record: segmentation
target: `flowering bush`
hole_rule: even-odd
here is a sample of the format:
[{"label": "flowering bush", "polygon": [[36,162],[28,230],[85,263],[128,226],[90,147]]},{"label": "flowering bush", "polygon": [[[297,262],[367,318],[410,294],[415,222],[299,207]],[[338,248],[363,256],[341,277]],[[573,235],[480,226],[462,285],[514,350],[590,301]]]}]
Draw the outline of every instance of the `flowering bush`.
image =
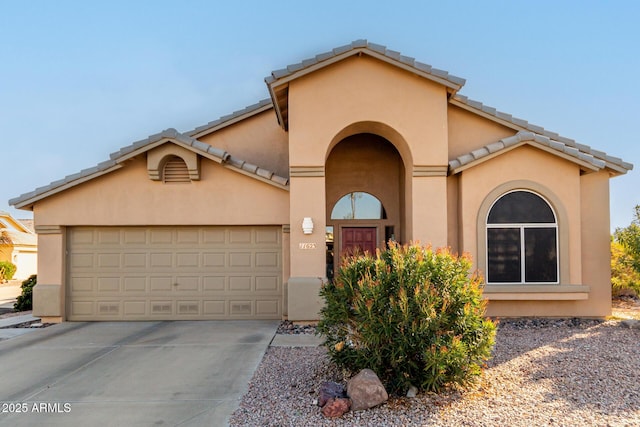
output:
[{"label": "flowering bush", "polygon": [[338,365],[353,372],[368,368],[376,372],[389,391],[403,394],[412,384],[422,391],[438,391],[451,384],[466,385],[479,375],[484,362],[489,358],[494,343],[495,325],[484,317],[486,302],[482,299],[481,281],[476,275],[470,275],[471,261],[467,256],[457,257],[445,250],[434,250],[417,245],[403,246],[390,242],[389,248],[372,255],[352,256],[344,258],[335,281],[324,285],[321,291],[326,303],[322,310],[318,330],[324,337],[330,358]]}]

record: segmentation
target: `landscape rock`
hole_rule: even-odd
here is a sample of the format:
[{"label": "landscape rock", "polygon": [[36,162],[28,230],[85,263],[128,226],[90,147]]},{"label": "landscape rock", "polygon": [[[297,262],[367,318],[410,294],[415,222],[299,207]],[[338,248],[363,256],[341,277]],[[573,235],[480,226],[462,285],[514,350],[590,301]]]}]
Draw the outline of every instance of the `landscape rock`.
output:
[{"label": "landscape rock", "polygon": [[622,325],[632,329],[640,329],[640,320],[628,319],[621,321],[621,323]]},{"label": "landscape rock", "polygon": [[349,411],[350,407],[350,402],[348,398],[344,398],[334,397],[335,398],[330,398],[322,408],[321,412],[325,417],[330,418],[336,418],[340,417],[345,413]]},{"label": "landscape rock", "polygon": [[413,398],[417,396],[418,390],[416,386],[411,385],[408,390],[406,394],[406,397],[411,398]]},{"label": "landscape rock", "polygon": [[347,386],[347,394],[351,400],[351,410],[358,411],[369,409],[387,401],[388,399],[388,394],[375,372],[369,369],[364,369],[348,381]]},{"label": "landscape rock", "polygon": [[347,398],[343,385],[338,383],[329,381],[325,381],[320,385],[318,393],[318,406],[324,407],[328,401],[332,398]]}]

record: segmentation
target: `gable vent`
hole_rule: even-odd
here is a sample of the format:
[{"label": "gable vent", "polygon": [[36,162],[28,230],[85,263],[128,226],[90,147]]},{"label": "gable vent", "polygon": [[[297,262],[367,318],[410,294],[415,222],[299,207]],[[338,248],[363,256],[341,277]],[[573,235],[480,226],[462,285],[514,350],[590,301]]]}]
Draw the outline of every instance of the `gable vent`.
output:
[{"label": "gable vent", "polygon": [[163,171],[163,183],[190,183],[191,181],[188,169],[186,164],[184,160],[177,156],[171,156],[167,161],[164,166]]}]

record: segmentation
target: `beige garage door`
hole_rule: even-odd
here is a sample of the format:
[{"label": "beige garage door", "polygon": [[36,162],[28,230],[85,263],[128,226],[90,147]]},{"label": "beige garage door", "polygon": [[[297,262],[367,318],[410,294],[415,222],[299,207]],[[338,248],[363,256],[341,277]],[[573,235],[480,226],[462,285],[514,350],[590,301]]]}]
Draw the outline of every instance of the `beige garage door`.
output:
[{"label": "beige garage door", "polygon": [[67,315],[69,320],[150,320],[235,319],[280,319],[282,312],[282,248],[280,227],[75,227],[68,230],[68,270]]}]

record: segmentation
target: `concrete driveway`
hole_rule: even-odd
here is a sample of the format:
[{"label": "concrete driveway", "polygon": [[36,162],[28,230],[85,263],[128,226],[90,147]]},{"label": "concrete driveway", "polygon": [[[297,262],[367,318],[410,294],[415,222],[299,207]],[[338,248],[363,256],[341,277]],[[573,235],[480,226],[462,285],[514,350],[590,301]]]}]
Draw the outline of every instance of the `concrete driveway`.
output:
[{"label": "concrete driveway", "polygon": [[131,322],[63,323],[0,343],[0,426],[46,426],[224,426],[245,392],[250,380],[277,328],[278,321],[181,321],[177,322]]}]

